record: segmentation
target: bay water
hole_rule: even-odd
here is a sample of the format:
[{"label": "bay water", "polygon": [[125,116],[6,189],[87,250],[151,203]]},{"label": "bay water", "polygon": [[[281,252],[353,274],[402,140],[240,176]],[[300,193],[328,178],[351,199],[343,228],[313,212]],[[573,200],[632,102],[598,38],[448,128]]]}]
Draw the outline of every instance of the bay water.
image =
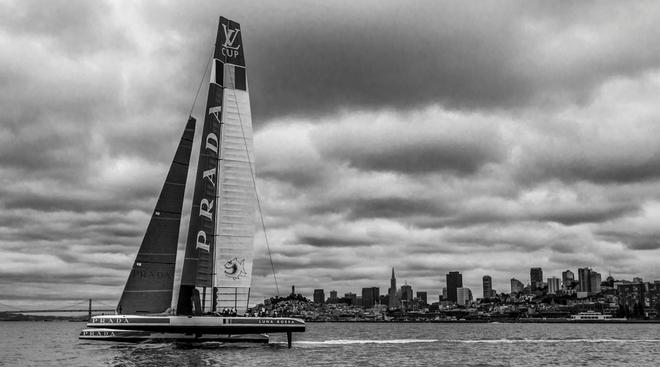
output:
[{"label": "bay water", "polygon": [[653,366],[660,365],[660,324],[546,324],[402,323],[308,323],[306,333],[295,333],[293,347],[288,350],[285,335],[273,334],[269,344],[238,344],[204,343],[197,344],[153,343],[134,344],[77,340],[78,334],[85,324],[73,322],[0,322],[0,365],[5,366],[304,366]]}]

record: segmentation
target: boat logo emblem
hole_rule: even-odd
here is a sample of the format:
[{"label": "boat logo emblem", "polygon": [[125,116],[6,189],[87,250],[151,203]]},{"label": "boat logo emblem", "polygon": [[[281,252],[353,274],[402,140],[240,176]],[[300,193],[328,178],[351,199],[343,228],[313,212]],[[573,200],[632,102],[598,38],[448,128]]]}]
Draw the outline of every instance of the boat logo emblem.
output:
[{"label": "boat logo emblem", "polygon": [[235,42],[240,31],[240,29],[228,29],[226,24],[222,24],[224,35],[223,47],[228,48],[233,50],[237,50],[240,48],[240,44],[236,46],[234,46],[234,42]]},{"label": "boat logo emblem", "polygon": [[236,280],[247,276],[247,272],[246,272],[244,267],[245,259],[240,260],[236,257],[224,263],[224,272],[227,277]]}]

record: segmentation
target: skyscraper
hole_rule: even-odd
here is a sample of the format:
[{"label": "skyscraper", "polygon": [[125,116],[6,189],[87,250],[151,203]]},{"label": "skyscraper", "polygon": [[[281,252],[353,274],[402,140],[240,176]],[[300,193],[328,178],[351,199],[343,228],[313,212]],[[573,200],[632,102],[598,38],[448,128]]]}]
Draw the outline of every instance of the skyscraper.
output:
[{"label": "skyscraper", "polygon": [[578,271],[578,290],[581,292],[586,292],[587,294],[591,293],[591,284],[590,277],[591,269],[587,267],[588,268],[579,268]]},{"label": "skyscraper", "polygon": [[388,290],[389,302],[388,307],[391,308],[397,308],[399,305],[396,295],[397,289],[396,284],[396,280],[394,270],[394,268],[392,268],[391,280],[391,284],[389,289]]},{"label": "skyscraper", "polygon": [[410,304],[410,302],[412,302],[413,295],[412,291],[412,287],[407,284],[405,284],[401,286],[401,306],[405,309],[407,309]]},{"label": "skyscraper", "polygon": [[510,282],[511,284],[511,293],[513,294],[522,292],[524,289],[524,284],[518,280],[514,278],[511,278]]},{"label": "skyscraper", "polygon": [[426,291],[417,291],[416,293],[416,297],[420,302],[421,300],[422,304],[426,305],[428,304],[427,293]]},{"label": "skyscraper", "polygon": [[460,287],[456,289],[457,295],[457,299],[456,303],[464,306],[469,304],[472,299],[472,297],[471,290],[468,288]]},{"label": "skyscraper", "polygon": [[601,292],[601,285],[602,279],[601,274],[597,272],[592,270],[590,273],[590,281],[591,293],[595,294]]},{"label": "skyscraper", "polygon": [[560,288],[560,282],[559,278],[555,277],[552,277],[547,279],[548,287],[548,294],[557,294]]},{"label": "skyscraper", "polygon": [[380,288],[378,287],[372,287],[372,294],[374,301],[374,305],[378,303],[380,299]]},{"label": "skyscraper", "polygon": [[370,287],[366,288],[362,288],[362,303],[363,307],[368,308],[370,308],[374,306],[379,299],[379,288],[377,287]]},{"label": "skyscraper", "polygon": [[483,298],[486,299],[492,297],[492,280],[491,276],[487,275],[486,275],[482,277],[483,291]]},{"label": "skyscraper", "polygon": [[538,267],[534,267],[530,268],[530,282],[532,290],[536,289],[541,288],[543,283],[543,273],[542,268]]},{"label": "skyscraper", "polygon": [[452,302],[457,302],[457,289],[463,287],[462,279],[462,275],[459,271],[454,271],[447,274],[446,273],[447,291],[447,299]]},{"label": "skyscraper", "polygon": [[314,292],[313,296],[314,302],[318,304],[323,304],[325,301],[324,289],[315,289]]}]

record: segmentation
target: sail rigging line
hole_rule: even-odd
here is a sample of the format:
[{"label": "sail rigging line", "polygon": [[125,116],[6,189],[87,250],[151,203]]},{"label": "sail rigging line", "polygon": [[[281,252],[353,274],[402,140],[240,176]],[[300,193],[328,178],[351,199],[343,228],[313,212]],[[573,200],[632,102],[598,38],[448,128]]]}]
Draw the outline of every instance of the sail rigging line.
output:
[{"label": "sail rigging line", "polygon": [[[242,135],[247,156],[247,159],[251,174],[253,184],[261,223],[270,263],[276,288],[277,297],[280,296],[278,284],[271,252],[262,209],[256,183],[256,174],[251,160],[250,159],[249,150],[247,144],[247,140],[244,129],[241,116],[240,109],[238,105],[238,100],[236,97],[236,89],[232,89],[234,96],[234,100],[237,110],[237,114],[241,128]],[[235,87],[235,76],[230,73],[229,76],[232,85]],[[249,301],[249,292],[248,294],[248,303]]]},{"label": "sail rigging line", "polygon": [[[205,80],[206,80],[206,77],[209,67],[210,64],[214,58],[215,47],[214,46],[210,49],[212,49],[211,55],[207,62],[207,63],[204,69],[203,75],[198,86],[191,108],[189,112],[189,117],[191,117],[198,97]],[[213,45],[215,44],[214,42]]]},{"label": "sail rigging line", "polygon": [[[211,302],[211,312],[217,312],[217,297],[213,290],[216,289],[216,274],[217,276],[216,261],[219,235],[217,232],[219,217],[217,214],[213,219],[214,236],[213,245],[214,247],[213,252],[213,256],[210,256],[211,264],[211,272],[210,276],[211,284],[210,290]],[[214,115],[219,125],[219,134],[221,138],[224,131],[224,123],[218,115]],[[219,184],[214,186],[214,197],[219,201],[220,190]],[[218,150],[216,157],[216,169],[219,171],[220,150]],[[213,60],[214,55],[210,56]],[[206,294],[206,290],[204,290],[204,295]],[[207,68],[208,70],[208,63]]]},{"label": "sail rigging line", "polygon": [[16,306],[12,306],[2,303],[0,303],[0,306],[8,308],[10,310],[20,310],[17,308],[14,307]]}]

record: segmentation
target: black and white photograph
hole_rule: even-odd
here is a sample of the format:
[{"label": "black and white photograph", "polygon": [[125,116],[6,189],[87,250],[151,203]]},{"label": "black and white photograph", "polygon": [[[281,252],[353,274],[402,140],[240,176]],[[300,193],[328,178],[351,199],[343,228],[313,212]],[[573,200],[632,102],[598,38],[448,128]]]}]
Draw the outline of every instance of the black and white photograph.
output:
[{"label": "black and white photograph", "polygon": [[0,366],[653,366],[660,360],[660,5],[654,1],[348,1],[0,0]]}]

